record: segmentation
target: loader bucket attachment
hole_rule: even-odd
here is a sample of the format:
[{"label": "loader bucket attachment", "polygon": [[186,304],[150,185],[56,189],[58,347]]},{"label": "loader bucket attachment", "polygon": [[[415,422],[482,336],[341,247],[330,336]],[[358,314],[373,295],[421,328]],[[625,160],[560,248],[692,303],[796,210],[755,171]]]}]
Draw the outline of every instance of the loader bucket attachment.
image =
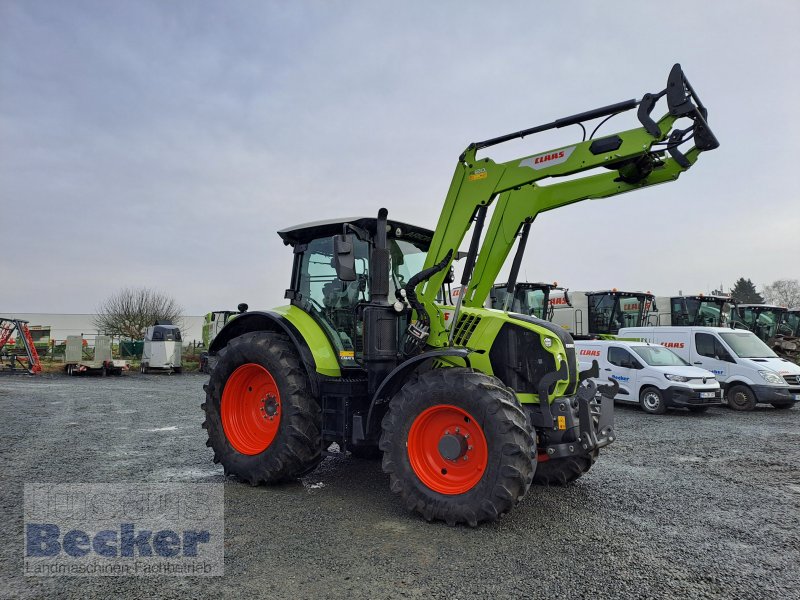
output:
[{"label": "loader bucket attachment", "polygon": [[693,137],[696,148],[701,151],[714,150],[720,144],[707,124],[708,111],[702,103],[683,72],[680,64],[676,63],[671,70],[668,78],[667,87],[661,92],[654,94],[645,94],[639,104],[637,115],[639,120],[647,131],[656,138],[661,135],[660,129],[651,116],[652,111],[659,99],[666,95],[670,115],[678,118],[687,117],[693,121],[693,125],[686,129],[675,129],[669,137],[666,149],[675,160],[683,167],[688,168],[690,164],[686,157],[677,147]]}]

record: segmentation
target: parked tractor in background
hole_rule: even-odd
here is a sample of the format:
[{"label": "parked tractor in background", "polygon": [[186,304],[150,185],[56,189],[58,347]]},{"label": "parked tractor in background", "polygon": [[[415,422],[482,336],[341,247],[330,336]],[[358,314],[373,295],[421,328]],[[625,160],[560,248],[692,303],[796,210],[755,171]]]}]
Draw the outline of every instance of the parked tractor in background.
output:
[{"label": "parked tractor in background", "polygon": [[[707,113],[678,65],[673,66],[665,90],[468,146],[460,157],[435,230],[388,219],[388,210],[380,209],[376,218],[334,219],[283,229],[277,233],[294,254],[287,296],[289,304],[269,311],[248,311],[231,320],[212,341],[208,351],[215,359],[203,405],[209,445],[225,472],[254,485],[300,477],[314,470],[334,441],[344,453],[353,447],[379,448],[392,491],[400,495],[404,505],[428,519],[472,525],[498,519],[524,497],[532,483],[561,484],[575,480],[592,468],[600,449],[613,441],[613,384],[601,392],[590,378],[600,376],[596,364],[587,372],[579,372],[573,338],[559,326],[531,316],[483,308],[484,304],[513,246],[517,243],[507,286],[513,291],[533,220],[540,213],[588,199],[605,198],[676,180],[703,152],[719,146],[706,121]],[[609,116],[636,108],[641,127],[500,163],[476,154],[487,148],[536,133]],[[439,302],[449,295],[450,267],[470,229],[471,235],[455,306]],[[669,110],[659,121],[650,118],[657,101],[665,96]],[[489,206],[495,205],[486,234],[482,235]],[[684,152],[680,146],[691,139],[693,146]]]},{"label": "parked tractor in background", "polygon": [[[571,306],[568,293],[568,288],[559,287],[557,283],[529,282],[518,282],[510,291],[507,283],[497,284],[491,289],[487,307],[535,317],[543,320],[552,321],[555,304]],[[553,291],[561,292],[558,297],[550,297]]]},{"label": "parked tractor in background", "polygon": [[233,318],[242,313],[247,311],[248,306],[245,302],[238,305],[238,311],[223,310],[213,311],[205,314],[202,330],[202,340],[204,351],[200,354],[199,361],[199,371],[207,374],[211,372],[208,349],[213,341],[226,324]]},{"label": "parked tractor in background", "polygon": [[733,326],[748,329],[754,333],[780,356],[796,362],[800,361],[800,338],[797,334],[797,329],[792,327],[792,323],[796,324],[796,310],[791,315],[789,309],[780,306],[763,304],[739,304],[732,313]]},{"label": "parked tractor in background", "polygon": [[615,336],[621,328],[652,325],[657,322],[657,307],[654,296],[649,292],[630,292],[614,289],[605,291],[587,292],[578,291],[569,293],[568,302],[559,302],[562,296],[556,292],[550,299],[554,309],[552,321],[570,333],[573,337],[585,339]]},{"label": "parked tractor in background", "polygon": [[800,337],[800,307],[787,309],[783,316],[781,323],[788,335]]},{"label": "parked tractor in background", "polygon": [[698,294],[656,298],[656,305],[659,309],[657,325],[723,327],[731,326],[731,312],[735,307],[735,301],[729,296]]}]

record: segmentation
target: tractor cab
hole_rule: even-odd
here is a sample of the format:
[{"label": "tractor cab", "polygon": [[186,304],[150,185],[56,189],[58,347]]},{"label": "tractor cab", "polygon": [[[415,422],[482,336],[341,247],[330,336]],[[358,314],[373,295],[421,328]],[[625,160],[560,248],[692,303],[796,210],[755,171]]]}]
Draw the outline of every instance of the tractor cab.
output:
[{"label": "tractor cab", "polygon": [[784,307],[762,304],[739,304],[732,313],[734,326],[746,328],[755,333],[758,337],[764,341],[770,340],[780,333],[784,333],[782,325],[783,316],[789,311]]},{"label": "tractor cab", "polygon": [[621,292],[615,289],[608,291],[590,292],[586,294],[588,307],[589,335],[616,335],[621,328],[626,327],[648,326],[650,314],[656,314],[657,310],[654,297],[651,293],[632,292]]},{"label": "tractor cab", "polygon": [[[363,322],[360,312],[372,298],[371,291],[376,278],[388,278],[390,303],[415,273],[422,269],[433,234],[430,230],[395,221],[388,221],[386,237],[389,267],[387,274],[374,272],[372,267],[377,218],[356,218],[313,222],[285,229],[278,232],[286,245],[291,245],[295,253],[290,286],[286,291],[285,297],[313,318],[321,327],[335,349],[342,367],[358,367],[361,363],[363,352]],[[348,254],[350,262],[347,274],[343,271],[341,261],[337,259],[337,254]]]},{"label": "tractor cab", "polygon": [[800,337],[800,307],[796,308],[788,309],[783,315],[781,323],[779,328],[780,328],[781,333],[794,337]]},{"label": "tractor cab", "polygon": [[[497,284],[491,289],[487,307],[535,317],[543,320],[552,321],[554,309],[552,304],[556,301],[560,304],[571,306],[567,288],[558,287],[557,283],[529,282],[518,282],[514,287],[514,293],[509,296],[507,283]],[[551,300],[552,291],[562,292]]]},{"label": "tractor cab", "polygon": [[699,295],[678,296],[670,298],[670,326],[696,326],[729,327],[730,315],[735,306],[734,302],[731,297],[699,294]]}]

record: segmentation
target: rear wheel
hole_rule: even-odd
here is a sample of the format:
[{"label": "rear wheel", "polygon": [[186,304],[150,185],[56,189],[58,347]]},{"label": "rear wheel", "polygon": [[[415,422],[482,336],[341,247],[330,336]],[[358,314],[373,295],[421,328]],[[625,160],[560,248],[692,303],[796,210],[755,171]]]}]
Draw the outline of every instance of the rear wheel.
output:
[{"label": "rear wheel", "polygon": [[217,364],[206,387],[206,402],[202,405],[207,418],[203,425],[208,431],[208,445],[214,449],[214,462],[222,463],[226,474],[233,474],[253,485],[276,482],[301,476],[311,471],[321,461],[321,410],[311,395],[309,381],[296,350],[285,336],[267,332],[254,332],[233,339],[227,347],[220,351]]},{"label": "rear wheel", "polygon": [[747,387],[743,385],[735,385],[727,390],[727,402],[729,407],[734,410],[741,411],[750,411],[754,409],[756,405],[756,399],[754,393]]},{"label": "rear wheel", "polygon": [[535,468],[535,443],[523,412],[513,392],[495,378],[463,368],[441,368],[422,373],[417,380],[407,383],[392,400],[383,421],[380,448],[383,452],[383,470],[389,474],[392,491],[399,494],[408,509],[418,512],[427,520],[442,520],[451,525],[466,523],[475,527],[479,522],[494,521],[520,501],[531,485]]},{"label": "rear wheel", "polygon": [[650,414],[663,415],[666,411],[666,405],[664,401],[662,392],[658,389],[654,387],[648,387],[641,390],[639,400],[641,408],[646,412]]}]

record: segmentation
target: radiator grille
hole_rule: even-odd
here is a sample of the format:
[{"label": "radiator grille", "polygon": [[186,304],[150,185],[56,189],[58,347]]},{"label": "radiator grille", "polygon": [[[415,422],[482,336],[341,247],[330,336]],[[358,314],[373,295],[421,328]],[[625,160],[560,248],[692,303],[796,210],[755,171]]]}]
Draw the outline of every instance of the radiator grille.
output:
[{"label": "radiator grille", "polygon": [[454,345],[459,346],[466,346],[471,336],[475,330],[481,319],[479,316],[470,314],[462,314],[457,322],[453,340]]}]

